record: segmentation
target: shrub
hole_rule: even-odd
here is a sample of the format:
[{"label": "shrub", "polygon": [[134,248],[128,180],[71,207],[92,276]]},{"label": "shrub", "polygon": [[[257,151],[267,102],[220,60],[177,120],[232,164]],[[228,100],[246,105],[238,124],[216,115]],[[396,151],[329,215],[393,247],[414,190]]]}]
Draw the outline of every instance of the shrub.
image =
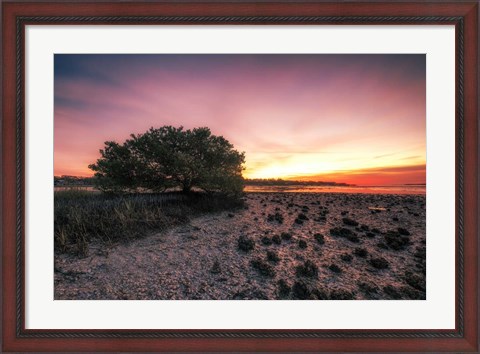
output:
[{"label": "shrub", "polygon": [[271,262],[276,263],[280,261],[280,259],[277,253],[273,251],[267,251],[267,260]]},{"label": "shrub", "polygon": [[355,255],[361,258],[366,258],[368,254],[367,250],[363,248],[355,248],[354,252],[352,253]]},{"label": "shrub", "polygon": [[314,298],[321,300],[327,300],[328,298],[328,296],[325,290],[318,288],[313,288],[312,291]]},{"label": "shrub", "polygon": [[349,229],[337,227],[336,227],[331,229],[330,228],[330,233],[332,236],[341,237],[346,237],[349,235],[355,234]]},{"label": "shrub", "polygon": [[271,265],[260,259],[255,259],[251,261],[251,263],[252,267],[258,271],[261,275],[268,277],[274,277],[275,275],[275,271]]},{"label": "shrub", "polygon": [[296,268],[296,272],[297,276],[315,278],[313,277],[317,277],[318,273],[318,268],[316,264],[309,260],[307,260],[302,264],[297,266]]},{"label": "shrub", "polygon": [[417,247],[414,254],[414,257],[421,260],[425,260],[426,258],[426,248],[424,247]]},{"label": "shrub", "polygon": [[244,235],[241,235],[238,239],[238,248],[243,251],[247,252],[253,250],[255,246],[255,241],[252,239]]},{"label": "shrub", "polygon": [[265,245],[270,245],[272,244],[272,240],[267,236],[263,236],[261,240],[261,242]]},{"label": "shrub", "polygon": [[351,300],[355,299],[355,297],[353,293],[343,290],[335,289],[330,292],[330,299],[333,300]]},{"label": "shrub", "polygon": [[303,249],[307,248],[307,242],[303,240],[299,240],[298,244],[299,248]]},{"label": "shrub", "polygon": [[342,271],[342,269],[335,264],[332,263],[329,267],[330,270],[335,273],[341,273]]},{"label": "shrub", "polygon": [[314,298],[311,290],[308,286],[307,284],[302,281],[296,281],[292,287],[292,297],[295,299],[305,300]]},{"label": "shrub", "polygon": [[278,245],[281,244],[281,237],[278,235],[274,235],[272,238],[272,242]]},{"label": "shrub", "polygon": [[330,229],[330,234],[333,236],[345,238],[350,241],[354,243],[359,243],[360,241],[356,233],[355,233],[349,229],[337,227],[335,228]]},{"label": "shrub", "polygon": [[281,238],[285,240],[291,240],[292,238],[292,237],[291,233],[286,232],[282,232],[281,234]]},{"label": "shrub", "polygon": [[298,219],[303,221],[304,220],[309,220],[309,219],[304,213],[300,213],[297,218]]},{"label": "shrub", "polygon": [[423,293],[411,288],[412,287],[401,287],[397,290],[404,296],[402,297],[415,300],[425,300],[425,296],[424,293]]},{"label": "shrub", "polygon": [[390,297],[394,299],[400,299],[402,298],[402,294],[398,291],[398,289],[390,285],[388,285],[383,288],[383,289],[386,294]]},{"label": "shrub", "polygon": [[270,222],[276,221],[281,224],[283,223],[284,219],[283,215],[278,212],[274,213],[276,214],[269,214],[267,220]]},{"label": "shrub", "polygon": [[410,241],[409,237],[401,235],[400,233],[393,231],[389,231],[388,233],[384,235],[384,238],[386,243],[388,247],[394,250],[402,250],[406,248],[410,243]]},{"label": "shrub", "polygon": [[389,267],[389,265],[388,261],[383,258],[379,257],[380,258],[371,258],[369,262],[374,268],[381,269],[385,269]]},{"label": "shrub", "polygon": [[369,295],[376,294],[378,291],[379,290],[377,286],[373,283],[364,281],[360,281],[358,284],[358,288],[364,293],[368,296]]},{"label": "shrub", "polygon": [[425,278],[424,278],[420,276],[416,275],[409,271],[405,271],[405,280],[407,284],[416,289],[421,291],[425,291]]},{"label": "shrub", "polygon": [[343,218],[342,220],[345,225],[350,226],[358,226],[359,224],[358,222],[349,218]]},{"label": "shrub", "polygon": [[351,242],[355,243],[359,243],[360,241],[359,237],[355,234],[352,235],[347,237],[347,241],[348,240]]},{"label": "shrub", "polygon": [[220,264],[218,260],[215,260],[211,269],[210,272],[214,274],[218,274],[221,273],[221,268]]},{"label": "shrub", "polygon": [[321,234],[320,233],[316,233],[315,235],[314,233],[314,237],[316,241],[320,244],[324,244],[325,243],[324,238],[325,237]]},{"label": "shrub", "polygon": [[377,244],[377,247],[384,249],[388,249],[388,246],[381,242]]},{"label": "shrub", "polygon": [[363,223],[360,227],[362,231],[369,231],[369,226],[364,224]]},{"label": "shrub", "polygon": [[287,298],[290,293],[291,289],[287,282],[283,279],[280,279],[277,284],[278,288],[278,294],[280,298]]}]

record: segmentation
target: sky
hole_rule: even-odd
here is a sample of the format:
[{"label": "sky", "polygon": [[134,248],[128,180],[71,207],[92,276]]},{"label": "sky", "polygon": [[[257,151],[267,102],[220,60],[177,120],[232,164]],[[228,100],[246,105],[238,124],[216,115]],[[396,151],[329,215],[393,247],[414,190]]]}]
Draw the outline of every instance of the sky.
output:
[{"label": "sky", "polygon": [[92,176],[93,172],[87,166],[100,157],[99,151],[107,140],[122,142],[132,133],[142,133],[151,128],[165,125],[182,126],[188,129],[207,126],[216,135],[221,135],[246,155],[244,178],[274,178],[340,182],[361,185],[380,185],[425,183],[426,147],[426,60],[423,54],[384,54],[364,55],[342,54],[142,54],[54,54],[54,175]]}]

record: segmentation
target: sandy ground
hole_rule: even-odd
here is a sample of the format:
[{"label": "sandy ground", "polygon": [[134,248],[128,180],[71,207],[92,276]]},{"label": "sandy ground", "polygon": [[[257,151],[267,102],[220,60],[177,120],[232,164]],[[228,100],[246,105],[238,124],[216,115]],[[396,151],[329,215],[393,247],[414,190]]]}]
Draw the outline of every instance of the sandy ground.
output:
[{"label": "sandy ground", "polygon": [[89,256],[81,258],[65,254],[55,255],[55,299],[346,299],[425,299],[425,195],[391,195],[291,193],[247,193],[245,209],[206,215],[192,219],[189,223],[162,233],[153,234],[129,243],[108,247],[98,244],[91,244]]}]

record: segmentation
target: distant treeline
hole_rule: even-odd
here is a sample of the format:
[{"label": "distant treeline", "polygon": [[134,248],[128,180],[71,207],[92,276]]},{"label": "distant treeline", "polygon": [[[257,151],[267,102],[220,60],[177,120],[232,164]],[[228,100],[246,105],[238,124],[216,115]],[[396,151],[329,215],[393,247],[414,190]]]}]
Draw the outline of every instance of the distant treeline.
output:
[{"label": "distant treeline", "polygon": [[73,176],[64,175],[60,176],[54,176],[54,186],[93,186],[95,177],[83,177]]},{"label": "distant treeline", "polygon": [[311,186],[313,185],[318,186],[352,186],[346,183],[342,183],[319,181],[304,181],[290,180],[276,179],[270,178],[272,179],[244,179],[244,184],[252,186],[299,186],[297,185],[304,186],[306,185]]},{"label": "distant treeline", "polygon": [[[290,180],[276,179],[273,178],[269,179],[244,179],[244,184],[251,186],[307,186],[305,185],[314,186],[352,186],[351,184],[343,183],[320,181],[302,181]],[[83,177],[63,175],[61,176],[54,176],[54,186],[90,186],[94,185],[95,177]]]}]

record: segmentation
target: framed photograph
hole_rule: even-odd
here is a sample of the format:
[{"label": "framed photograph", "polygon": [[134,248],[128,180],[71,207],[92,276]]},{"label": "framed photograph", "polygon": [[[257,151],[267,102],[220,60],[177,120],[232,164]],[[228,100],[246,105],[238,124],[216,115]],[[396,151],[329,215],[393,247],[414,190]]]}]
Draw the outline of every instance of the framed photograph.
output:
[{"label": "framed photograph", "polygon": [[378,2],[157,2],[3,1],[2,6],[2,300],[2,350],[6,352],[125,351],[355,351],[478,352],[478,1]]}]

